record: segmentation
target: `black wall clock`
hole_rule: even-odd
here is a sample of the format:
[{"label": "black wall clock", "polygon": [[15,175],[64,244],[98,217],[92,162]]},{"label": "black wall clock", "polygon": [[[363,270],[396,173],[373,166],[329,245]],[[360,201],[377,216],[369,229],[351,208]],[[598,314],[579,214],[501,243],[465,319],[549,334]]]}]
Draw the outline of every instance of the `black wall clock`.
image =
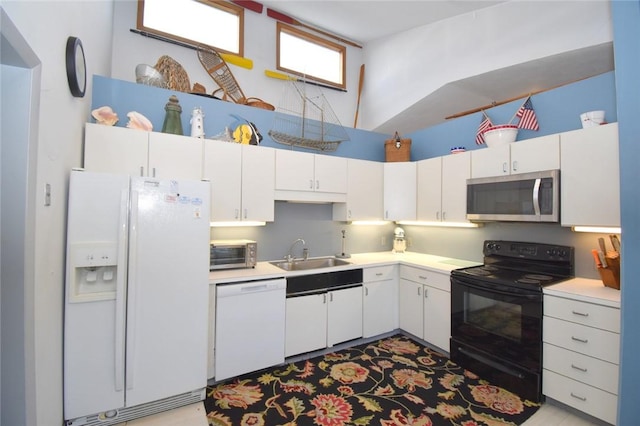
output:
[{"label": "black wall clock", "polygon": [[66,46],[66,69],[68,82],[71,93],[74,97],[84,97],[86,86],[86,65],[83,47],[80,39],[75,37],[69,37]]}]

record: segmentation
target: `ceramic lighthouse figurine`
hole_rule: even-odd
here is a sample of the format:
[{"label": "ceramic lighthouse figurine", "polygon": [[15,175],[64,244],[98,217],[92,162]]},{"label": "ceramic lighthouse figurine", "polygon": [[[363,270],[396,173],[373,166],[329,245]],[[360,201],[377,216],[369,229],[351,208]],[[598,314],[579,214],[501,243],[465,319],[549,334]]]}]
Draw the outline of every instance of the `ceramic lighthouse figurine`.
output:
[{"label": "ceramic lighthouse figurine", "polygon": [[199,138],[203,139],[205,136],[204,131],[203,120],[204,114],[200,107],[195,107],[192,112],[192,116],[190,121],[191,127],[191,137]]}]

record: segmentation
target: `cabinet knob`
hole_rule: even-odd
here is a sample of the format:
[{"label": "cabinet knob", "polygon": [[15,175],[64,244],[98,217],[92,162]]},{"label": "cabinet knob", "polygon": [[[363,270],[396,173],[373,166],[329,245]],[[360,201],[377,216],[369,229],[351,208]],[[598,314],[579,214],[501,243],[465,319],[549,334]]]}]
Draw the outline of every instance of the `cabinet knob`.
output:
[{"label": "cabinet knob", "polygon": [[247,219],[248,216],[248,212],[246,208],[244,210],[244,219]]},{"label": "cabinet knob", "polygon": [[319,187],[319,180],[316,180],[316,189],[319,189],[320,185]]},{"label": "cabinet knob", "polygon": [[310,179],[309,182],[309,189],[313,189],[313,180]]},{"label": "cabinet knob", "polygon": [[517,161],[513,161],[512,166],[513,171],[517,171],[518,169],[518,163]]}]

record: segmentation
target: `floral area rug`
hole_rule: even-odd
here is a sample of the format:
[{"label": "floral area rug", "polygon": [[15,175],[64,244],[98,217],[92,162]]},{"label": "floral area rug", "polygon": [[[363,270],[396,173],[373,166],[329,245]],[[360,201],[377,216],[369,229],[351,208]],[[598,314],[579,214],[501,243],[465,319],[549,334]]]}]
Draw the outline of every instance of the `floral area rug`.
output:
[{"label": "floral area rug", "polygon": [[205,403],[209,425],[218,426],[279,426],[298,426],[307,425],[330,426],[364,425],[389,426],[412,425],[427,426],[432,425],[489,426],[521,424],[539,408],[539,404],[525,400],[502,388],[494,386],[450,361],[447,357],[421,345],[403,334],[272,369],[242,376],[208,387]]}]

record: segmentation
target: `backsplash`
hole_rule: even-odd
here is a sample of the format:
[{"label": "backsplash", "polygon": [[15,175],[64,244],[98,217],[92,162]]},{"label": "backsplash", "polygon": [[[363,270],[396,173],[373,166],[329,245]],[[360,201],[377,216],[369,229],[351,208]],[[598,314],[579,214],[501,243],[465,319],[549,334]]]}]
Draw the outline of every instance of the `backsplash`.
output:
[{"label": "backsplash", "polygon": [[[247,238],[258,241],[258,261],[281,259],[287,254],[292,243],[299,238],[304,239],[311,257],[334,255],[342,251],[342,229],[346,231],[346,253],[355,253],[388,251],[392,250],[394,223],[380,226],[356,225],[332,221],[332,204],[311,204],[279,202],[275,203],[275,221],[262,227],[211,228],[211,238],[222,239]],[[576,276],[598,279],[599,276],[593,264],[591,249],[597,247],[597,238],[605,235],[573,232],[568,228],[555,224],[501,223],[488,223],[479,228],[448,228],[409,226],[403,226],[407,237],[409,251],[425,253],[481,262],[483,241],[489,239],[498,239],[567,245],[575,247],[575,268]],[[301,248],[296,246],[294,255],[300,256]]]}]

